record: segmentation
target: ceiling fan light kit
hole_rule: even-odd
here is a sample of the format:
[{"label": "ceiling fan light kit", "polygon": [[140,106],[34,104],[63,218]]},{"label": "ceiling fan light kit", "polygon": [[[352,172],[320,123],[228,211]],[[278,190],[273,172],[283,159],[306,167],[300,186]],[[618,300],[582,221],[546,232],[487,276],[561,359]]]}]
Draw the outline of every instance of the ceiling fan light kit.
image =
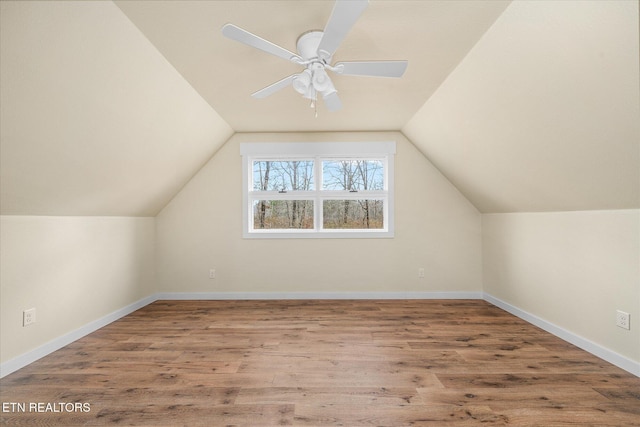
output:
[{"label": "ceiling fan light kit", "polygon": [[294,76],[292,84],[293,88],[299,93],[305,96],[309,90],[311,86],[312,72],[306,68],[303,72]]},{"label": "ceiling fan light kit", "polygon": [[256,98],[264,98],[290,85],[305,98],[312,100],[312,107],[316,107],[317,93],[321,94],[325,105],[329,111],[337,111],[343,107],[335,88],[326,70],[345,75],[379,77],[402,77],[408,65],[407,61],[365,61],[341,62],[331,65],[334,53],[362,13],[368,5],[368,0],[337,0],[324,31],[313,30],[303,33],[296,42],[297,54],[259,37],[241,28],[229,23],[223,26],[222,33],[226,37],[305,67],[302,72],[291,75],[252,94]]}]

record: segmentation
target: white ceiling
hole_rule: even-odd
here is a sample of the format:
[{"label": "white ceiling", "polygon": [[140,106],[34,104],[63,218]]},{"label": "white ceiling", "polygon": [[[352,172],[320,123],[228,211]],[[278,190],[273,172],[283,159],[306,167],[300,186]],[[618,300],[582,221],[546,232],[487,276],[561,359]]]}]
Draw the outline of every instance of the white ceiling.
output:
[{"label": "white ceiling", "polygon": [[299,70],[295,65],[222,37],[220,27],[229,21],[293,51],[297,36],[308,29],[322,29],[331,12],[332,1],[171,1],[29,2],[1,0],[1,146],[0,213],[20,215],[155,215],[234,132],[279,132],[401,130],[481,212],[517,212],[640,208],[640,92],[638,6],[636,1],[430,1],[373,0],[335,55],[334,61],[408,59],[407,74],[400,80],[333,76],[345,108],[332,114],[320,106],[318,119],[300,96],[289,87],[262,101],[251,98],[249,94]]},{"label": "white ceiling", "polygon": [[316,1],[168,1],[128,0],[115,2],[153,44],[236,132],[288,131],[320,131],[399,130],[427,100],[508,5],[509,1],[426,1],[372,0],[334,56],[334,62],[346,60],[409,60],[409,66],[402,80],[331,75],[344,107],[341,111],[332,113],[320,105],[317,119],[307,101],[290,87],[264,99],[253,99],[250,94],[303,69],[290,62],[228,39],[221,35],[221,27],[228,21],[295,53],[297,37],[308,30],[323,29],[331,13],[334,2],[326,0]]}]

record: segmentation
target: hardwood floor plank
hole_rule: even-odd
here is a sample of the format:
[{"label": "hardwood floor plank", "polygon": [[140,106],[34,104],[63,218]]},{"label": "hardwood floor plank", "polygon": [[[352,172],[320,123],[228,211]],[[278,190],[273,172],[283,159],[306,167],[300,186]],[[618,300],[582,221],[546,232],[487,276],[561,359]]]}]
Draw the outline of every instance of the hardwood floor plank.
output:
[{"label": "hardwood floor plank", "polygon": [[294,405],[243,405],[203,406],[197,407],[191,404],[184,405],[180,404],[148,404],[143,407],[133,407],[121,406],[116,409],[103,409],[97,415],[94,421],[85,425],[110,425],[127,423],[125,425],[176,426],[249,425],[251,426],[288,425],[293,424]]},{"label": "hardwood floor plank", "polygon": [[[153,426],[372,426],[640,426],[640,379],[539,329],[481,300],[448,300],[288,301],[157,301],[0,380],[1,425],[55,426],[114,425]],[[89,404],[90,411],[65,413],[11,410],[11,405],[35,403]]]},{"label": "hardwood floor plank", "polygon": [[550,427],[569,426],[592,427],[629,427],[640,426],[637,416],[631,415],[618,411],[607,411],[596,407],[592,408],[581,406],[578,407],[534,409],[528,408],[514,408],[503,411],[504,416],[508,418],[511,425],[537,427],[541,426]]},{"label": "hardwood floor plank", "polygon": [[422,397],[424,401],[429,403],[461,406],[472,405],[484,405],[496,410],[502,410],[516,408],[552,408],[590,406],[608,403],[608,399],[590,388],[564,387],[543,387],[524,389],[489,388],[443,389],[421,388],[417,391]]},{"label": "hardwood floor plank", "polygon": [[163,389],[148,387],[139,387],[126,389],[114,388],[82,388],[68,389],[59,393],[56,397],[60,401],[85,402],[89,398],[94,399],[94,406],[106,408],[114,401],[123,402],[130,406],[142,406],[149,402],[158,401],[184,405],[205,406],[211,405],[215,406],[232,404],[236,402],[237,397],[241,389],[239,388],[194,386],[190,385],[182,388]]},{"label": "hardwood floor plank", "polygon": [[477,372],[474,374],[439,374],[438,377],[445,387],[450,388],[476,387],[505,388],[545,387],[576,386],[600,387],[607,386],[614,384],[625,387],[638,386],[639,379],[631,375],[627,376],[612,375],[608,373],[601,374],[585,373],[587,374],[547,373],[524,373],[504,374],[482,373]]},{"label": "hardwood floor plank", "polygon": [[285,372],[276,374],[272,385],[279,387],[292,387],[305,385],[311,387],[336,387],[340,386],[349,387],[373,387],[378,386],[387,388],[410,385],[416,388],[425,387],[442,387],[437,377],[433,374],[421,372],[388,372],[384,373],[368,372],[344,372],[336,370],[316,373],[309,373]]},{"label": "hardwood floor plank", "polygon": [[401,406],[415,404],[422,404],[422,398],[415,388],[397,388],[345,387],[271,387],[267,388],[242,388],[235,401],[236,404],[247,404],[288,403],[325,406],[330,405],[390,405]]},{"label": "hardwood floor plank", "polygon": [[296,405],[294,425],[306,426],[332,426],[341,425],[353,427],[366,426],[386,426],[390,427],[451,425],[460,426],[503,426],[507,425],[506,417],[495,413],[485,406],[473,406],[459,407],[451,405],[432,405],[428,407],[411,405],[404,406],[392,405],[376,405],[369,406],[339,405],[320,406],[316,405]]}]

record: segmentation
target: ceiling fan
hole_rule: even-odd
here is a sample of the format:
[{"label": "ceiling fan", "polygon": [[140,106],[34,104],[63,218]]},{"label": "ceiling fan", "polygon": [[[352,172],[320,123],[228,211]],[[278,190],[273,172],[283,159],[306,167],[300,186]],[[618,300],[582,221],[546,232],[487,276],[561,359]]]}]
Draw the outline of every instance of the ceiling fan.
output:
[{"label": "ceiling fan", "polygon": [[222,34],[226,37],[305,67],[302,72],[291,75],[252,94],[253,98],[264,98],[286,87],[291,84],[296,91],[311,101],[311,106],[315,108],[316,104],[317,94],[321,94],[327,108],[331,111],[338,111],[342,106],[336,90],[326,70],[344,75],[382,77],[402,77],[409,62],[403,60],[395,61],[363,61],[341,62],[331,65],[333,55],[354,24],[368,5],[369,0],[337,0],[330,17],[323,31],[315,30],[305,32],[297,40],[297,54],[262,38],[230,23],[225,24],[222,28]]}]

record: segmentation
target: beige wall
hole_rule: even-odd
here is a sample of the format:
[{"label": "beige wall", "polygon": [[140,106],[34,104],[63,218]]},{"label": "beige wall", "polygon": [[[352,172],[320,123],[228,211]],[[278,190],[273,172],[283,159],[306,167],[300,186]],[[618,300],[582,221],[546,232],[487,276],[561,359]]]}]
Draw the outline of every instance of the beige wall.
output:
[{"label": "beige wall", "polygon": [[[154,278],[154,218],[96,217],[59,217],[1,216],[0,221],[0,241],[1,361],[5,362],[137,301],[153,292]],[[36,323],[27,327],[22,327],[22,310],[36,307]]]},{"label": "beige wall", "polygon": [[[514,306],[630,359],[640,363],[640,210],[619,210],[543,213],[486,214],[483,217],[483,283],[485,292]],[[617,308],[631,314],[631,330],[625,330],[615,326],[615,316]]]},{"label": "beige wall", "polygon": [[[462,291],[481,292],[481,220],[479,212],[399,133],[306,133],[302,134],[236,134],[205,166],[157,217],[157,277],[159,292],[335,292]],[[242,198],[240,142],[385,141],[397,141],[395,167],[395,239],[242,239]],[[213,280],[208,278],[209,268],[217,268],[217,277]],[[417,270],[425,267],[426,277],[419,280]]]},{"label": "beige wall", "polygon": [[[494,214],[481,214],[399,133],[235,134],[156,218],[1,216],[1,352],[2,363],[157,292],[479,292],[483,292],[634,361],[640,361],[640,331],[634,326],[640,317],[640,210]],[[242,238],[240,142],[307,141],[374,141],[393,140],[397,142],[395,187],[396,191],[395,239],[340,239],[254,240]],[[616,327],[614,323],[616,308],[631,313],[631,332]],[[37,307],[37,323],[24,329],[21,325],[22,309]],[[208,269],[217,269],[217,279],[208,279]],[[418,279],[417,268],[425,267],[426,278]]]}]

